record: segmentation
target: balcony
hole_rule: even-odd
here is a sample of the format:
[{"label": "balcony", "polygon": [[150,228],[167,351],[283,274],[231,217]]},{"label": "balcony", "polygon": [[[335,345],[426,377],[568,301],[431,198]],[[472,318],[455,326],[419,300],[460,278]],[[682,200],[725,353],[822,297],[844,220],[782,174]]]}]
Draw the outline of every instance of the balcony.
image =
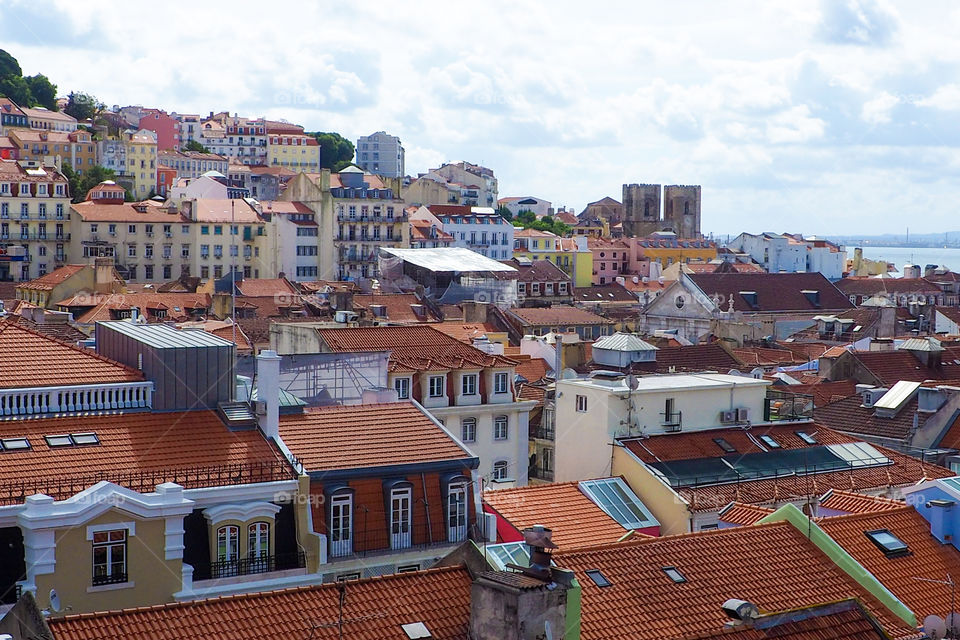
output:
[{"label": "balcony", "polygon": [[813,420],[814,397],[810,395],[787,393],[768,389],[764,403],[764,420],[768,422]]},{"label": "balcony", "polygon": [[0,416],[20,416],[121,409],[146,409],[151,407],[153,387],[153,382],[135,382],[97,385],[79,385],[31,388],[17,388],[0,390]]},{"label": "balcony", "polygon": [[550,482],[554,482],[554,470],[542,468],[537,466],[533,466],[528,469],[528,474],[530,479],[535,479]]},{"label": "balcony", "polygon": [[361,528],[355,527],[337,540],[334,532],[328,533],[329,563],[395,553],[399,551],[421,550],[433,547],[455,545],[467,540],[468,534],[473,525],[464,524],[459,527],[448,527],[445,522],[411,522],[395,531],[390,526],[367,528],[365,522],[367,515],[366,508],[358,504],[354,517],[354,524],[360,524]]},{"label": "balcony", "polygon": [[294,569],[304,569],[306,565],[306,557],[303,551],[298,551],[293,553],[269,555],[243,559],[218,561],[204,564],[198,563],[194,565],[193,577],[195,581],[254,575],[278,571],[284,571]]},{"label": "balcony", "polygon": [[406,221],[407,217],[405,213],[396,212],[392,217],[384,214],[376,215],[354,215],[352,216],[347,213],[337,213],[337,221],[341,222],[356,223],[397,223]]},{"label": "balcony", "polygon": [[674,411],[672,412],[661,412],[661,425],[666,432],[677,432],[682,430],[682,411]]},{"label": "balcony", "polygon": [[128,582],[128,574],[124,572],[109,573],[111,574],[94,575],[92,579],[92,586],[99,586],[113,584],[120,584]]},{"label": "balcony", "polygon": [[530,429],[530,436],[537,439],[547,440],[552,442],[555,441],[555,429],[552,427],[541,427],[543,426]]}]

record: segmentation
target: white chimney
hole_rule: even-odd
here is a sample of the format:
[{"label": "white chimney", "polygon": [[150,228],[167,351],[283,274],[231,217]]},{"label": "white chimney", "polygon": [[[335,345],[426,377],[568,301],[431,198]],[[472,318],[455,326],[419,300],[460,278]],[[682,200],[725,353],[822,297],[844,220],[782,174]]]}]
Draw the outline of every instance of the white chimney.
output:
[{"label": "white chimney", "polygon": [[257,386],[258,400],[265,404],[265,414],[258,417],[260,427],[266,438],[279,439],[279,378],[281,357],[273,350],[264,350],[256,357],[257,363]]}]

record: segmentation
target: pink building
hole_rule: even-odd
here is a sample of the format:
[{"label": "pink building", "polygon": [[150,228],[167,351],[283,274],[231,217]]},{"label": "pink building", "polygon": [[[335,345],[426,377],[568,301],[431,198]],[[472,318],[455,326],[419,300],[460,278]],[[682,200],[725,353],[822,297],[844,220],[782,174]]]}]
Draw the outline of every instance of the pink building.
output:
[{"label": "pink building", "polygon": [[164,111],[156,109],[143,109],[141,118],[138,125],[139,129],[145,129],[154,132],[157,136],[158,151],[173,150],[179,150],[181,142],[180,137],[180,123]]},{"label": "pink building", "polygon": [[613,283],[617,276],[628,273],[629,248],[623,241],[590,237],[587,241],[587,245],[593,256],[593,275],[592,284],[601,285]]}]

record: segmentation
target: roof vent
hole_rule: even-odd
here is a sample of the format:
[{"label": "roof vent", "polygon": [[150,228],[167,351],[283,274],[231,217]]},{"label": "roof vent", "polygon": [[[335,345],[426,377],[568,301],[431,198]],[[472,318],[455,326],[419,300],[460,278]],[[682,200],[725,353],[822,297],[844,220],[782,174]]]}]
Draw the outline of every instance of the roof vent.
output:
[{"label": "roof vent", "polygon": [[733,620],[744,622],[749,622],[759,617],[759,610],[757,606],[747,601],[738,599],[729,599],[722,604],[722,609],[727,616]]}]

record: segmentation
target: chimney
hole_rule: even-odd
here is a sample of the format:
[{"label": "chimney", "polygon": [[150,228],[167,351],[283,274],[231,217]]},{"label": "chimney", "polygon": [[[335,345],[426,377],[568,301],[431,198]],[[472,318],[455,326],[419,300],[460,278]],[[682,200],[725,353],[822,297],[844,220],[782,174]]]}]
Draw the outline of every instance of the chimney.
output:
[{"label": "chimney", "polygon": [[280,357],[275,350],[264,350],[256,356],[257,364],[257,383],[258,401],[265,403],[265,412],[258,416],[259,425],[261,430],[268,439],[279,439],[279,393]]},{"label": "chimney", "polygon": [[114,274],[113,259],[109,257],[97,257],[94,262],[94,293],[112,293],[114,286]]}]

